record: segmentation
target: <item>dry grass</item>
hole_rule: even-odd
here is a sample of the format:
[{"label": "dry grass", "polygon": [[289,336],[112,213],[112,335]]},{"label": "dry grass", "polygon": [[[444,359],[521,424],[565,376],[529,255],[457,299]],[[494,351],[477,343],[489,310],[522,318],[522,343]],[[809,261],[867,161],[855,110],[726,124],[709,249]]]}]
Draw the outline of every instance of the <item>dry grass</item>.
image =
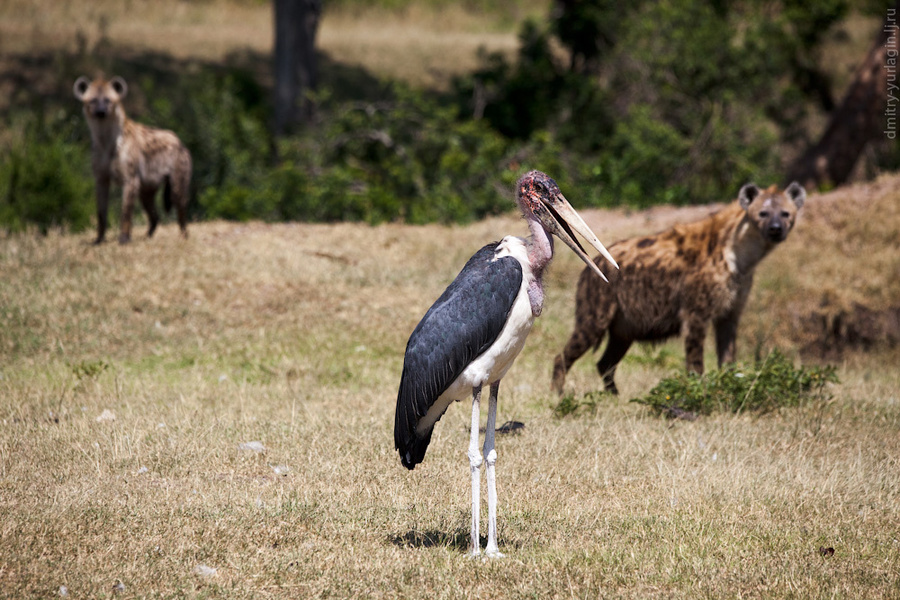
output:
[{"label": "dry grass", "polygon": [[[103,37],[122,51],[146,50],[165,53],[180,59],[219,61],[236,52],[270,53],[273,45],[272,10],[270,2],[253,3],[230,0],[207,0],[200,2],[177,0],[92,0],[6,0],[0,4],[0,54],[55,50],[76,51],[81,39],[89,50]],[[451,76],[466,73],[478,65],[478,50],[482,47],[489,51],[513,52],[517,46],[516,22],[468,11],[463,7],[454,5],[439,9],[412,8],[400,13],[374,9],[356,10],[344,9],[327,12],[321,22],[316,47],[335,61],[345,65],[363,67],[376,77],[399,79],[436,88],[446,88]],[[546,2],[522,2],[520,18],[544,14]]]},{"label": "dry grass", "polygon": [[166,52],[178,58],[221,59],[229,52],[244,47],[267,52],[272,46],[272,9],[266,4],[255,5],[224,0],[201,2],[134,0],[126,2],[107,0],[88,2],[76,0],[9,0],[0,5],[0,33],[3,51],[15,53],[59,49],[76,50],[80,36],[91,48],[103,36],[118,46],[137,47]]},{"label": "dry grass", "polygon": [[[411,473],[402,468],[392,447],[393,408],[406,336],[474,249],[504,233],[525,233],[521,221],[506,216],[465,227],[194,223],[189,241],[179,240],[174,225],[164,226],[152,241],[89,247],[89,235],[11,236],[0,244],[0,597],[53,597],[64,584],[73,598],[112,596],[117,580],[125,586],[121,597],[561,597],[896,598],[900,592],[899,375],[891,356],[854,355],[843,364],[832,404],[764,416],[717,416],[690,423],[660,421],[626,399],[644,392],[668,371],[637,351],[620,368],[621,399],[601,401],[594,413],[556,420],[548,390],[550,363],[569,330],[579,261],[562,249],[550,274],[547,307],[501,391],[499,418],[524,421],[524,434],[498,440],[501,561],[472,561],[465,556],[468,520],[467,410],[453,406],[438,427],[426,462]],[[841,262],[830,236],[831,195],[810,198],[810,211],[791,242],[763,265],[742,338],[744,353],[773,306],[787,306],[815,274],[838,268],[865,278],[873,268],[865,257],[895,248],[878,246]],[[587,213],[603,241],[661,227],[680,213],[659,209],[650,213]],[[577,394],[600,385],[588,359],[577,364],[568,383]],[[898,189],[898,178],[839,192],[852,199],[870,189]],[[872,231],[895,227],[859,207]],[[261,455],[238,446],[260,440],[268,450]],[[195,575],[197,565],[214,567],[216,576]],[[793,292],[776,294],[772,281],[780,282]],[[819,546],[835,548],[832,558],[819,555]],[[107,409],[116,420],[96,420]],[[678,343],[664,347],[681,357]]]}]

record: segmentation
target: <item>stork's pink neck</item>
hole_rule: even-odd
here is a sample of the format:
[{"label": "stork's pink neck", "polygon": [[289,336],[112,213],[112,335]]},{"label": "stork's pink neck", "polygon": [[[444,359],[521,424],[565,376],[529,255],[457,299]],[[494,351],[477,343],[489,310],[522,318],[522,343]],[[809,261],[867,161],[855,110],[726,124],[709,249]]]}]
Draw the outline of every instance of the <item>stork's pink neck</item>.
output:
[{"label": "stork's pink neck", "polygon": [[540,279],[542,273],[544,269],[550,262],[553,256],[553,240],[551,236],[544,228],[537,219],[529,219],[528,224],[531,234],[530,238],[527,240],[529,261],[536,278]]},{"label": "stork's pink neck", "polygon": [[534,279],[528,284],[528,294],[534,317],[540,316],[542,311],[544,295],[542,284],[543,271],[550,262],[553,255],[553,240],[551,236],[536,219],[532,218],[527,220],[531,234],[526,242],[529,261]]}]

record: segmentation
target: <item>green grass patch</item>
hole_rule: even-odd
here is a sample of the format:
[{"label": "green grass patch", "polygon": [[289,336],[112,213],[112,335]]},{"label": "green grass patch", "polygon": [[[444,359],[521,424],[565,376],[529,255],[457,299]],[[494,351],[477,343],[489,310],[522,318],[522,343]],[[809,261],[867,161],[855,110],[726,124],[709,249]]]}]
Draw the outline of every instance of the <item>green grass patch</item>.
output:
[{"label": "green grass patch", "polygon": [[605,392],[592,392],[579,397],[572,395],[566,395],[562,397],[557,405],[553,409],[553,413],[555,417],[560,418],[582,414],[591,414],[595,413],[599,402],[602,398],[610,396]]},{"label": "green grass patch", "polygon": [[826,401],[831,398],[827,384],[839,382],[834,366],[795,367],[791,360],[776,349],[764,359],[749,365],[736,364],[701,375],[693,373],[681,373],[664,379],[645,396],[632,401],[651,407],[656,413],[670,416],[693,415],[706,415],[716,412],[740,413],[747,411],[762,413],[785,407],[794,407],[810,401]]}]

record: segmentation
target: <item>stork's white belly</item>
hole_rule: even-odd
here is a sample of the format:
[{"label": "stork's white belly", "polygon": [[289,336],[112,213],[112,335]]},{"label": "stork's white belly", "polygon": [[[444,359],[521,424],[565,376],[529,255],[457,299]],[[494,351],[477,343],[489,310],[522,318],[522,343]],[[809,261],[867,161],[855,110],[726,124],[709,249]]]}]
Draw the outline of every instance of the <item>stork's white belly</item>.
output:
[{"label": "stork's white belly", "polygon": [[508,320],[497,340],[489,348],[467,367],[442,396],[449,396],[453,400],[459,400],[471,394],[473,388],[491,384],[501,379],[507,372],[522,349],[534,322],[530,301],[527,294],[527,285],[523,284],[515,301]]},{"label": "stork's white belly", "polygon": [[474,388],[492,384],[500,380],[507,372],[523,348],[535,319],[528,294],[529,283],[534,279],[528,261],[523,239],[510,236],[502,240],[498,250],[497,258],[511,255],[518,259],[523,267],[522,282],[506,323],[495,342],[472,362],[466,368],[430,408],[424,418],[420,419],[416,429],[420,434],[428,431],[453,401],[457,401],[470,397]]}]

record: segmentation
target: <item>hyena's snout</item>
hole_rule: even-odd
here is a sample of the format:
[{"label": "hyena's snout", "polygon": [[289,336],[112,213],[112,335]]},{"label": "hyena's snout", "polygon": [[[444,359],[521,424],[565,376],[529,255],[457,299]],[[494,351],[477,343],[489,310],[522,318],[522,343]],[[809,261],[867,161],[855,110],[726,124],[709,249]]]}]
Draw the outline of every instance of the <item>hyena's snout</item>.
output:
[{"label": "hyena's snout", "polygon": [[93,100],[90,104],[90,111],[93,116],[100,119],[104,118],[111,112],[112,104],[110,100],[106,98],[100,98]]},{"label": "hyena's snout", "polygon": [[768,227],[768,235],[771,240],[777,242],[783,241],[786,236],[786,229],[783,224],[780,220],[773,220]]},{"label": "hyena's snout", "polygon": [[791,228],[790,222],[776,216],[769,220],[764,230],[769,239],[774,242],[781,242],[785,240]]}]

